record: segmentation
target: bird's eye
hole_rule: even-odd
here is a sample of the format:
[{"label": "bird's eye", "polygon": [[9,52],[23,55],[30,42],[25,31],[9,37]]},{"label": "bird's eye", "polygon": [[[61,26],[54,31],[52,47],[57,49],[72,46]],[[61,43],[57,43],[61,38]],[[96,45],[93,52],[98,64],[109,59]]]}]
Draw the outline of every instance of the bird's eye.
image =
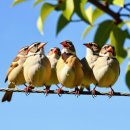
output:
[{"label": "bird's eye", "polygon": [[27,48],[24,49],[25,51],[29,49]]},{"label": "bird's eye", "polygon": [[34,47],[38,46],[36,45],[38,44],[34,44]]},{"label": "bird's eye", "polygon": [[91,42],[89,45],[92,46]]},{"label": "bird's eye", "polygon": [[104,49],[107,49],[108,47],[109,46],[104,46]]}]

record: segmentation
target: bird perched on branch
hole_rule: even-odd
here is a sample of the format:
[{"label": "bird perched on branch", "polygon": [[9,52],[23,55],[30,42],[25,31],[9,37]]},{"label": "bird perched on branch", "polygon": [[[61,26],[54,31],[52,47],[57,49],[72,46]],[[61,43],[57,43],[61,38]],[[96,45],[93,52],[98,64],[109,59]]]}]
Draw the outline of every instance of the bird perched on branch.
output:
[{"label": "bird perched on branch", "polygon": [[96,86],[109,88],[112,90],[108,93],[110,94],[110,98],[114,93],[114,90],[112,88],[113,85],[117,80],[119,76],[120,72],[120,68],[118,60],[116,59],[116,55],[115,48],[113,46],[109,45],[104,45],[101,49],[99,55],[99,57],[95,63],[94,67],[93,68],[93,72],[97,82],[96,81],[96,85],[92,92],[93,95],[95,95],[95,92]]},{"label": "bird perched on branch", "polygon": [[91,83],[95,84],[96,82],[95,78],[93,74],[92,67],[93,69],[94,64],[97,59],[99,55],[99,51],[100,49],[97,43],[91,42],[89,43],[82,44],[87,47],[87,53],[86,58],[85,56],[82,60],[81,58],[81,62],[83,66],[84,77],[80,86],[80,89],[82,92],[85,87],[89,92],[90,90],[90,85]]},{"label": "bird perched on branch", "polygon": [[[16,57],[11,64],[8,70],[5,80],[5,82],[8,81],[8,88],[14,88],[17,86],[15,85],[20,85],[25,83],[26,82],[23,74],[23,63],[25,62],[27,53],[28,51],[28,46],[21,48],[18,53]],[[2,99],[2,102],[6,101],[10,102],[12,97],[13,92],[11,92],[7,91],[7,93],[6,91]]]},{"label": "bird perched on branch", "polygon": [[28,82],[29,86],[25,88],[25,91],[28,93],[32,88],[37,87],[43,86],[47,83],[50,78],[51,74],[51,65],[49,59],[45,56],[44,51],[44,47],[46,44],[47,43],[36,42],[31,45],[30,46],[28,49],[28,53],[27,58],[23,66],[24,68],[24,76],[27,84]]},{"label": "bird perched on branch", "polygon": [[61,56],[57,64],[56,68],[57,72],[57,76],[60,83],[61,83],[62,87],[57,90],[57,92],[59,95],[63,87],[71,88],[75,88],[75,93],[78,94],[79,94],[78,86],[81,84],[83,78],[83,74],[82,65],[80,61],[76,55],[75,47],[74,46],[72,42],[68,40],[61,42],[62,48],[61,52]]},{"label": "bird perched on branch", "polygon": [[49,92],[50,87],[52,84],[56,84],[56,86],[59,82],[57,78],[56,70],[56,66],[59,58],[60,58],[61,54],[61,52],[59,48],[55,47],[54,47],[49,50],[51,51],[49,51],[47,56],[51,64],[51,75],[49,80],[46,84],[46,95],[48,95],[48,90]]}]

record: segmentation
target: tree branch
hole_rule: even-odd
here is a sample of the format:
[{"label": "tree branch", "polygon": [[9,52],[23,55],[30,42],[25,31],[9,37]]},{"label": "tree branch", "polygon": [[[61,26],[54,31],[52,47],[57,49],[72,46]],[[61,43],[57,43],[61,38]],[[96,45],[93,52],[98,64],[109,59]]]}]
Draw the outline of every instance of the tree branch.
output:
[{"label": "tree branch", "polygon": [[122,22],[122,19],[121,19],[119,14],[113,11],[101,3],[96,0],[88,0],[90,3],[94,5],[100,9],[105,12],[112,17],[113,17],[117,25],[118,24]]},{"label": "tree branch", "polygon": [[[0,88],[0,92],[7,92],[5,91],[14,92],[21,92],[25,93],[25,90],[19,89],[12,89],[6,88],[8,89],[2,88]],[[114,92],[114,95],[112,96],[130,96],[130,93],[124,93],[118,92]],[[33,90],[29,93],[41,93],[45,94],[45,90]],[[92,95],[92,93],[88,91],[84,91],[79,93],[81,94],[79,95]],[[103,92],[96,92],[96,95],[103,95],[101,96],[105,95],[109,95],[109,93]],[[76,94],[69,91],[65,91],[60,94],[70,94],[73,95],[71,94],[75,95]],[[48,94],[57,94],[55,90],[50,90]]]}]

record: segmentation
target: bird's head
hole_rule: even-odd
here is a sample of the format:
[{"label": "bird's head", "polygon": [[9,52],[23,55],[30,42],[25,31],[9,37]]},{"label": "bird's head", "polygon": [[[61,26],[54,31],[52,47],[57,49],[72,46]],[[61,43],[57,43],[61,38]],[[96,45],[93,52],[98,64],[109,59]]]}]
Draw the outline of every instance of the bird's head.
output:
[{"label": "bird's head", "polygon": [[75,48],[72,42],[68,40],[66,40],[60,43],[62,46],[62,51],[60,52],[64,53],[67,53],[76,54]]},{"label": "bird's head", "polygon": [[97,43],[93,42],[88,43],[82,44],[85,46],[93,52],[93,54],[98,54],[100,50],[100,48]]},{"label": "bird's head", "polygon": [[48,53],[48,57],[56,57],[58,60],[61,54],[61,52],[59,48],[58,47],[54,47],[50,49]]},{"label": "bird's head", "polygon": [[36,53],[40,54],[44,53],[44,46],[48,43],[36,42],[32,44],[31,44],[28,49],[28,53]]},{"label": "bird's head", "polygon": [[26,47],[21,48],[18,53],[18,55],[26,56],[27,55],[29,46],[24,46]]},{"label": "bird's head", "polygon": [[100,51],[99,55],[101,56],[112,57],[112,58],[116,57],[116,54],[114,46],[106,44],[106,45],[103,46]]}]

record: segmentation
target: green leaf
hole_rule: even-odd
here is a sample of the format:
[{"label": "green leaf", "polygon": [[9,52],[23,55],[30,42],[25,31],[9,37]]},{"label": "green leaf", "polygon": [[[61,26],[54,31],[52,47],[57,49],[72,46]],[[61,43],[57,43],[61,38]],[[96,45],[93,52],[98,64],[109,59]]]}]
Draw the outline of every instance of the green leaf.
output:
[{"label": "green leaf", "polygon": [[92,13],[92,6],[89,6],[85,11],[86,14],[88,19],[89,23],[93,24],[92,16],[93,18]]},{"label": "green leaf", "polygon": [[126,83],[129,89],[130,89],[130,61],[127,68],[126,76],[125,80],[126,78]]},{"label": "green leaf", "polygon": [[84,8],[87,2],[87,0],[78,0],[78,3],[77,0],[74,0],[74,5],[76,14],[85,22],[89,24],[90,24],[90,23],[87,16],[85,12],[85,9]]},{"label": "green leaf", "polygon": [[59,18],[57,24],[57,28],[56,33],[58,36],[59,32],[61,32],[61,31],[69,22],[64,16],[62,13]]},{"label": "green leaf", "polygon": [[41,8],[40,15],[38,19],[37,24],[38,30],[39,30],[42,35],[43,33],[43,27],[45,20],[50,13],[55,9],[55,5],[50,4],[48,3],[44,3]]},{"label": "green leaf", "polygon": [[111,33],[110,37],[110,41],[111,45],[114,45],[115,47],[116,52],[117,56],[116,56],[120,63],[122,63],[122,62],[126,56],[127,54],[126,50],[123,48],[126,37],[127,39],[127,34],[126,30],[124,31],[120,29],[120,28],[115,25]]},{"label": "green leaf", "polygon": [[92,23],[93,21],[93,24],[96,19],[104,14],[104,12],[98,8],[95,8],[95,10],[93,12]]},{"label": "green leaf", "polygon": [[42,2],[44,1],[42,0],[35,0],[34,5],[33,3],[33,7],[37,5]]},{"label": "green leaf", "polygon": [[65,3],[65,10],[63,12],[64,18],[65,16],[67,20],[70,20],[74,10],[74,0],[66,0]]},{"label": "green leaf", "polygon": [[105,44],[108,39],[110,35],[110,33],[114,25],[114,22],[111,20],[105,20],[107,21],[102,21],[104,22],[100,23],[99,27],[98,27],[94,38],[94,42],[98,43],[101,48],[104,44]]},{"label": "green leaf", "polygon": [[126,24],[129,29],[130,27],[130,21],[125,21],[125,25]]},{"label": "green leaf", "polygon": [[87,27],[84,31],[82,35],[83,40],[89,32],[90,32],[93,27],[94,26],[87,26]]},{"label": "green leaf", "polygon": [[13,4],[12,2],[12,7],[23,2],[26,2],[28,0],[14,0]]},{"label": "green leaf", "polygon": [[123,7],[124,5],[124,0],[113,0],[113,4],[117,5],[118,6]]}]

